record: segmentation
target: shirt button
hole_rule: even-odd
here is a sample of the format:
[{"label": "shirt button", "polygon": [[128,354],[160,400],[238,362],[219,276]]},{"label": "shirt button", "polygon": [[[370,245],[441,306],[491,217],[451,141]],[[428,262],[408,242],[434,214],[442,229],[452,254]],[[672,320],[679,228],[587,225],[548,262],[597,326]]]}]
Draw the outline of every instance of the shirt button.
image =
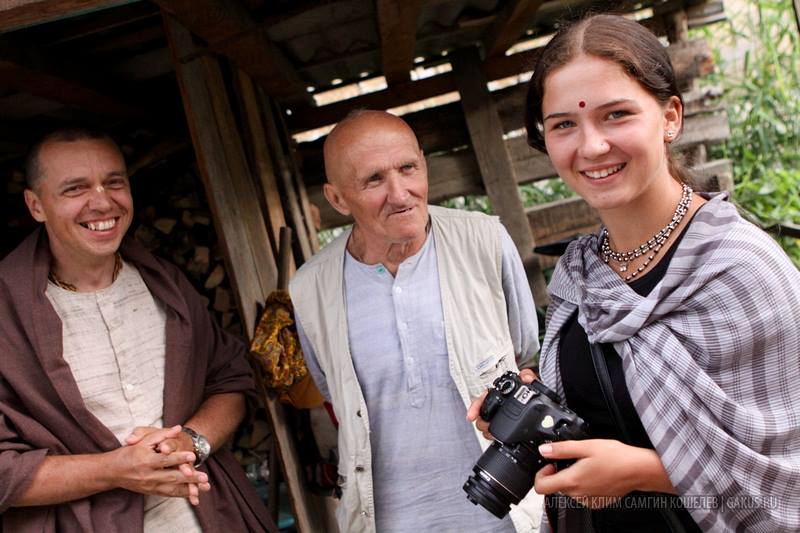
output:
[{"label": "shirt button", "polygon": [[355,467],[355,471],[358,472],[362,472],[364,471],[364,467],[360,465],[359,465]]},{"label": "shirt button", "polygon": [[402,288],[398,286],[394,288],[394,292],[397,294],[401,294],[402,292]]},{"label": "shirt button", "polygon": [[369,516],[368,512],[366,511],[362,511],[361,514],[362,516],[367,517]]},{"label": "shirt button", "polygon": [[125,385],[125,389],[129,391],[130,391],[134,390],[135,386],[133,384],[129,383],[128,383],[126,384]]}]

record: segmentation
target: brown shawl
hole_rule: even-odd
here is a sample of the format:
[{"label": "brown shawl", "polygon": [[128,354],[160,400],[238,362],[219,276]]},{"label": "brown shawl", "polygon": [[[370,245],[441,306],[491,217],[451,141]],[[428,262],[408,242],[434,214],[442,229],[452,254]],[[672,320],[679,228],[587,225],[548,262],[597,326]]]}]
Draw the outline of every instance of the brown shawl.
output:
[{"label": "brown shawl", "polygon": [[[0,263],[0,511],[6,532],[142,532],[144,496],[120,488],[60,505],[20,508],[9,507],[26,489],[46,455],[87,454],[107,452],[120,446],[113,434],[87,410],[71,372],[62,355],[62,323],[44,293],[51,259],[46,232],[39,228]],[[214,394],[239,391],[252,395],[253,381],[245,356],[245,347],[236,339],[222,331],[210,317],[205,302],[176,267],[151,255],[132,239],[124,239],[120,251],[125,260],[135,265],[153,296],[167,309],[163,420],[165,428],[189,420],[206,398]],[[204,531],[276,531],[264,507],[230,451],[221,448],[202,468],[209,474],[212,491],[203,495],[196,512]]]}]

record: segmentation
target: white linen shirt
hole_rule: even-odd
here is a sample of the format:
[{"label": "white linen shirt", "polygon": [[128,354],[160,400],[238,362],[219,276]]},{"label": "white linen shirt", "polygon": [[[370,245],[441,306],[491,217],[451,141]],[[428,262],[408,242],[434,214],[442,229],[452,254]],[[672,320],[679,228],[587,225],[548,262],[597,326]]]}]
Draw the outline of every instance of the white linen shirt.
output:
[{"label": "white linen shirt", "polygon": [[[166,341],[166,315],[164,309],[154,300],[137,269],[128,263],[124,263],[118,277],[108,288],[93,292],[74,292],[63,289],[50,282],[45,292],[62,322],[63,356],[70,368],[87,409],[111,431],[124,447],[126,438],[136,426],[162,427]],[[187,499],[147,495],[144,500],[144,533],[203,532]]]}]

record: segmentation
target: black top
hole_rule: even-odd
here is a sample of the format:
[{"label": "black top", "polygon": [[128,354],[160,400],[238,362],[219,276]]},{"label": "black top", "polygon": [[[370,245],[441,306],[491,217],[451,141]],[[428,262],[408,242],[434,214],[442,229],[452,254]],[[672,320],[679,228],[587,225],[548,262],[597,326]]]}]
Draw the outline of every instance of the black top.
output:
[{"label": "black top", "polygon": [[[593,365],[586,332],[578,322],[576,311],[565,324],[561,334],[559,349],[559,359],[562,381],[567,405],[588,423],[593,438],[623,440],[606,405]],[[650,532],[671,531],[656,506],[665,504],[674,508],[686,531],[701,531],[676,496],[633,492],[617,505],[602,510],[592,511],[593,526],[597,532],[624,532],[645,531]],[[632,403],[625,380],[621,360],[611,344],[601,344],[612,383],[614,397],[631,439],[633,446],[654,449],[651,442]],[[646,296],[656,286],[666,273],[671,259],[691,222],[690,220],[675,241],[656,266],[644,275],[630,282],[629,286],[641,296]],[[644,502],[656,502],[649,508]],[[646,499],[642,496],[657,496]]]}]

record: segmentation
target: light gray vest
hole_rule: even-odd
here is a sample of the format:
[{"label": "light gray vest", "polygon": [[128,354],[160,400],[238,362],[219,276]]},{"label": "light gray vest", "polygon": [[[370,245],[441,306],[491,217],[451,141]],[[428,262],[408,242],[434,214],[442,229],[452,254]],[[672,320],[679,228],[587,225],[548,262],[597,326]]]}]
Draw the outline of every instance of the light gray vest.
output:
[{"label": "light gray vest", "polygon": [[[483,214],[429,206],[431,229],[434,233],[450,373],[466,406],[490,386],[495,378],[507,370],[517,371],[513,346],[509,331],[505,298],[502,285],[500,228],[498,219]],[[325,374],[334,409],[340,425],[338,434],[339,462],[338,470],[343,481],[342,498],[337,510],[337,518],[341,532],[375,532],[372,480],[369,415],[350,355],[344,293],[344,264],[346,244],[351,231],[347,231],[316,255],[299,270],[289,286],[296,315],[314,349],[321,369]],[[483,448],[489,443],[476,432]]]}]

